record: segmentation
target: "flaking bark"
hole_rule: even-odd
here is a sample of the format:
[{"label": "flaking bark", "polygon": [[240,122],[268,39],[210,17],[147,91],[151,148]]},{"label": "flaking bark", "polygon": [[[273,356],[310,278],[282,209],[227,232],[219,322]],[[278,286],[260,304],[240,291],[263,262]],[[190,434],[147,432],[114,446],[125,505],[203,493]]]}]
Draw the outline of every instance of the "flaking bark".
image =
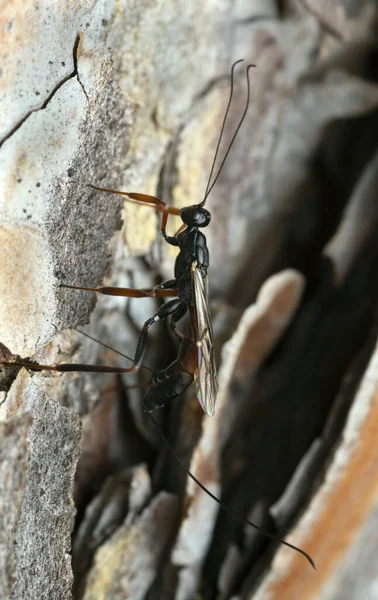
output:
[{"label": "flaking bark", "polygon": [[[179,207],[202,200],[228,92],[230,64],[239,57],[258,65],[251,72],[251,103],[246,120],[207,206],[214,216],[208,235],[211,254],[210,286],[220,370],[219,412],[212,423],[201,424],[202,415],[191,389],[185,399],[157,415],[180,457],[231,507],[283,536],[296,524],[289,541],[305,548],[320,566],[317,574],[288,548],[280,549],[271,565],[276,546],[222,512],[187,481],[141,409],[141,389],[130,389],[130,384],[148,382],[148,372],[136,377],[49,375],[11,368],[3,375],[0,410],[0,596],[8,599],[155,598],[191,600],[197,592],[205,598],[340,598],[359,599],[374,587],[375,542],[366,533],[374,524],[376,498],[374,424],[376,420],[377,190],[378,91],[376,58],[377,10],[375,2],[254,1],[114,3],[104,0],[57,7],[47,2],[18,2],[0,8],[4,53],[0,122],[0,326],[1,357],[19,356],[43,363],[78,362],[129,363],[75,331],[92,320],[87,332],[132,357],[141,323],[158,308],[153,300],[131,302],[65,290],[59,284],[150,287],[172,276],[174,254],[160,239],[155,212],[131,205],[93,191],[88,183],[159,195]],[[146,365],[162,369],[176,356],[177,346],[163,326],[151,330]],[[245,80],[241,66],[236,75],[234,101],[221,150],[222,157],[245,101]],[[169,228],[172,233],[180,226],[172,219]]]}]

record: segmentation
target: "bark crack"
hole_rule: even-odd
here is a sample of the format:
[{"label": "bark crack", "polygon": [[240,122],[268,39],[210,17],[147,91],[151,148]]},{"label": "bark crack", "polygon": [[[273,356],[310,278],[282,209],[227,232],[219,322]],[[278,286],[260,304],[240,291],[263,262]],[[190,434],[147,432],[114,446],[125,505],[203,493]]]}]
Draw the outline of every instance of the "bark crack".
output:
[{"label": "bark crack", "polygon": [[67,75],[59,82],[56,85],[40,106],[32,109],[26,113],[2,139],[0,139],[0,147],[18,131],[21,127],[33,113],[44,110],[61,87],[68,81],[73,78],[77,77],[79,83],[88,102],[89,102],[86,91],[79,77],[77,65],[77,57],[80,40],[80,34],[78,34],[75,39],[73,50],[73,62],[74,68],[72,72]]},{"label": "bark crack", "polygon": [[73,52],[74,76],[76,76],[79,84],[80,85],[88,103],[89,105],[89,98],[83,83],[82,82],[79,75],[78,64],[78,54],[81,37],[81,36],[82,35],[78,34],[75,40],[75,43],[73,48]]}]

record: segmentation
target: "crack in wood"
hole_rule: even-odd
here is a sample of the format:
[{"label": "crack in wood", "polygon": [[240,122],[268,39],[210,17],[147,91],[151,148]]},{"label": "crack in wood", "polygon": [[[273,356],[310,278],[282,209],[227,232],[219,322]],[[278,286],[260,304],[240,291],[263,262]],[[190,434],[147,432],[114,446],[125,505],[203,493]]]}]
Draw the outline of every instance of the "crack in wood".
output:
[{"label": "crack in wood", "polygon": [[74,67],[73,71],[62,79],[53,89],[42,104],[38,107],[30,110],[14,126],[0,141],[0,147],[17,132],[32,114],[41,110],[44,110],[62,86],[71,79],[77,77],[79,83],[88,102],[89,100],[85,89],[79,77],[77,65],[77,57],[80,40],[80,34],[78,34],[75,39],[73,50],[73,61]]}]

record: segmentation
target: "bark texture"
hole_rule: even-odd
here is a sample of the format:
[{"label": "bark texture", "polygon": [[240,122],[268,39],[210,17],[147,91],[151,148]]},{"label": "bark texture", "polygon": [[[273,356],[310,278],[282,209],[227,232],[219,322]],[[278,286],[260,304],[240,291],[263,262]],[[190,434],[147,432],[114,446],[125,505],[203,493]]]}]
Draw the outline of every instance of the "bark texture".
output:
[{"label": "bark texture", "polygon": [[[209,490],[234,510],[310,553],[319,568],[314,573],[301,555],[266,538],[225,512],[186,477],[140,405],[150,374],[143,369],[135,376],[35,373],[13,367],[0,371],[0,597],[14,599],[209,599],[375,599],[377,483],[376,431],[378,394],[376,340],[378,237],[378,87],[377,6],[373,0],[302,1],[230,0],[183,2],[106,0],[58,3],[13,0],[0,7],[2,58],[0,86],[0,361],[17,356],[45,364],[76,362],[126,365],[130,362],[78,332],[84,325],[86,333],[133,357],[141,324],[159,308],[155,299],[129,300],[64,289],[60,285],[148,287],[171,277],[175,253],[159,237],[159,219],[153,211],[95,191],[88,184],[156,195],[179,208],[202,200],[230,88],[230,63],[245,58],[236,72],[234,97],[215,171],[219,167],[246,101],[245,66],[250,63],[251,99],[247,117],[207,204],[214,218],[207,232],[211,255],[210,285],[220,383],[215,417],[204,418],[193,392],[155,415],[178,455]],[[145,365],[153,369],[165,368],[177,355],[177,343],[161,323],[151,328]],[[172,234],[180,227],[173,216],[168,226]]]}]

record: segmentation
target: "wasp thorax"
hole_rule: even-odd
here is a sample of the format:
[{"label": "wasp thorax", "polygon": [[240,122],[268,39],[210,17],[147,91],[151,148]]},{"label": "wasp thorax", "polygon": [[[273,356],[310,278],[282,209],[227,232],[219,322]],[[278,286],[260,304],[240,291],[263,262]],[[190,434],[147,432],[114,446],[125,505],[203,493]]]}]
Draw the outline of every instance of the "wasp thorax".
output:
[{"label": "wasp thorax", "polygon": [[198,205],[194,205],[181,209],[180,214],[182,221],[188,226],[205,227],[209,224],[211,220],[211,216],[210,212],[206,209]]}]

